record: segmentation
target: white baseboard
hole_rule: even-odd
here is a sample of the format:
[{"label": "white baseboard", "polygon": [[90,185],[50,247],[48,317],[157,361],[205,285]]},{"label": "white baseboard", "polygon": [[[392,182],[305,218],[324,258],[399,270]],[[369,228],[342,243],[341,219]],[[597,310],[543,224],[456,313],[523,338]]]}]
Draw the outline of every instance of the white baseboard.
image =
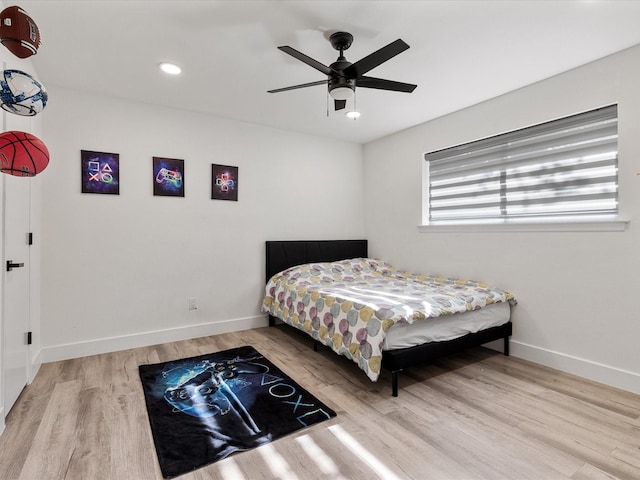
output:
[{"label": "white baseboard", "polygon": [[28,384],[31,384],[39,370],[42,364],[42,350],[40,349],[33,353],[31,359],[31,364],[29,365],[28,378]]},{"label": "white baseboard", "polygon": [[[46,347],[42,348],[40,357],[34,359],[34,364],[45,363],[165,343],[267,326],[267,316],[250,317],[209,323],[135,334]],[[634,393],[640,394],[640,374],[527,344],[522,342],[510,340],[510,355],[523,359]],[[502,352],[502,340],[485,345]],[[0,415],[0,428],[4,428],[4,416]]]},{"label": "white baseboard", "polygon": [[267,317],[263,315],[252,317],[212,322],[204,324],[193,325],[161,330],[80,342],[43,347],[41,351],[41,361],[45,363],[117,351],[201,337],[268,326]]},{"label": "white baseboard", "polygon": [[4,407],[0,407],[0,436],[1,436],[5,429],[5,416]]},{"label": "white baseboard", "polygon": [[520,358],[594,381],[625,390],[633,393],[640,394],[640,374],[584,359],[545,349],[516,341],[510,340],[510,353],[515,357]]}]

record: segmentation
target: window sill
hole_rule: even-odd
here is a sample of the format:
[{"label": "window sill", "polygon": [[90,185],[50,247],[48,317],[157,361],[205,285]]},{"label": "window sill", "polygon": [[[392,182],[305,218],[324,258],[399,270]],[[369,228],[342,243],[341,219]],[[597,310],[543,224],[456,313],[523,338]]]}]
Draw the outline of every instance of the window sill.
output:
[{"label": "window sill", "polygon": [[458,233],[471,232],[475,233],[512,232],[609,232],[624,231],[630,220],[617,219],[615,220],[609,220],[565,222],[514,223],[484,224],[454,225],[419,225],[418,230],[422,233]]}]

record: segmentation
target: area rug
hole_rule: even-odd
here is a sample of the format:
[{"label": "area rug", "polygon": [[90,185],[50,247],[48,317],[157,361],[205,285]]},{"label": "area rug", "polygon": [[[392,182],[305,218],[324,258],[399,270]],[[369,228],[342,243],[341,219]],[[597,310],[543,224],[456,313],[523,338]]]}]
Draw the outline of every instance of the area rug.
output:
[{"label": "area rug", "polygon": [[300,386],[251,346],[244,347],[158,364],[140,366],[139,371],[143,386],[149,419],[160,467],[164,478],[172,478],[220,460],[235,452],[254,448],[311,425],[333,417],[337,414]]}]

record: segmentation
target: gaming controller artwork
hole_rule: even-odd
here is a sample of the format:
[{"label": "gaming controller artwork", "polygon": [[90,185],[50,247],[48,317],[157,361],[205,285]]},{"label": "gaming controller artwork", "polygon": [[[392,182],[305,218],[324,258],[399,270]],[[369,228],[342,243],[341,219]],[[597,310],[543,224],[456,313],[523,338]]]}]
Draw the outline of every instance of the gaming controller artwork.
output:
[{"label": "gaming controller artwork", "polygon": [[154,196],[171,196],[184,197],[184,186],[185,182],[184,173],[184,160],[158,157],[153,157],[153,173],[154,177],[153,190]]},{"label": "gaming controller artwork", "polygon": [[161,184],[164,182],[169,182],[174,186],[178,188],[182,185],[182,174],[178,171],[171,171],[166,168],[162,168],[156,176],[156,182]]}]

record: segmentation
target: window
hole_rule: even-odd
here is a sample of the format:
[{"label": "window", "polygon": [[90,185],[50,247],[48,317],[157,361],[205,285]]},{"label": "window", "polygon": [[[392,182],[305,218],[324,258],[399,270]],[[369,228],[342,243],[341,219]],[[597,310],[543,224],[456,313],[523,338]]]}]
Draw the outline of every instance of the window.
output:
[{"label": "window", "polygon": [[570,221],[615,218],[618,212],[617,121],[617,105],[602,108],[453,147],[425,154],[428,191],[425,200],[425,223],[432,225],[456,225],[564,220]]}]

